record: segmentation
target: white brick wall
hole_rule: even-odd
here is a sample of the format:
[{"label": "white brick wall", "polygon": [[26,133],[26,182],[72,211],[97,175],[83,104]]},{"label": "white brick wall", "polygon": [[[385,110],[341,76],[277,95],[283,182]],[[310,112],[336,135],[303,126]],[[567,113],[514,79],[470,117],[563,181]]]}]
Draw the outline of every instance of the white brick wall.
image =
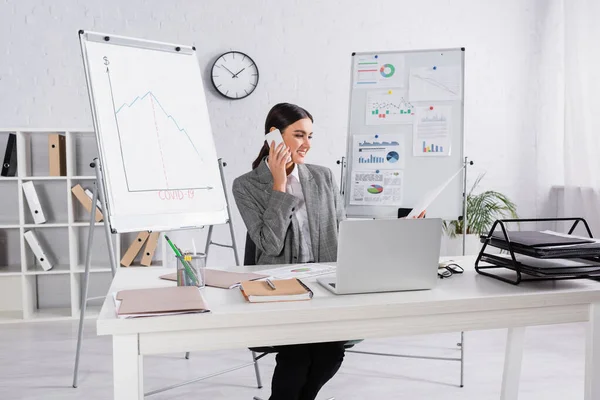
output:
[{"label": "white brick wall", "polygon": [[[503,191],[518,203],[520,215],[531,216],[536,214],[535,195],[531,190],[536,180],[535,129],[538,121],[531,116],[540,106],[538,70],[540,40],[538,14],[544,5],[535,0],[448,0],[369,2],[362,0],[345,1],[245,0],[170,0],[85,1],[59,0],[0,0],[0,126],[92,127],[77,32],[83,29],[164,41],[195,44],[206,77],[213,61],[220,53],[233,49],[244,51],[254,58],[260,70],[260,83],[254,94],[242,101],[228,101],[218,96],[206,78],[207,96],[218,153],[227,161],[226,175],[229,182],[248,170],[259,148],[265,116],[271,105],[282,101],[295,102],[307,108],[315,116],[315,137],[310,161],[338,170],[335,160],[344,155],[349,87],[350,54],[354,51],[419,49],[466,46],[466,152],[476,163],[472,176],[481,171],[488,171],[483,187]],[[239,245],[242,250],[245,228],[235,209]],[[224,250],[216,250],[218,261],[231,263],[231,256]],[[226,229],[218,228],[216,238],[227,238]]]}]

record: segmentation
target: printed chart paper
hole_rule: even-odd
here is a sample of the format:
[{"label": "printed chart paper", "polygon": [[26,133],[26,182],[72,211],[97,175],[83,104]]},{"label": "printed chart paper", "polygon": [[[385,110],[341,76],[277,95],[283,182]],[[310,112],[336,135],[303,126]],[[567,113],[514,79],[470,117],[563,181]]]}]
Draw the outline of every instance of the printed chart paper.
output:
[{"label": "printed chart paper", "polygon": [[407,100],[407,95],[405,91],[389,90],[382,90],[378,91],[368,91],[365,111],[366,113],[366,125],[407,124],[413,123],[414,117],[414,111],[415,107]]},{"label": "printed chart paper", "polygon": [[409,101],[452,101],[461,99],[461,69],[457,66],[434,66],[428,67],[411,68],[409,78]]},{"label": "printed chart paper", "polygon": [[289,279],[296,278],[298,279],[311,277],[333,273],[336,271],[336,267],[331,265],[316,263],[309,263],[305,264],[295,264],[293,265],[258,271],[261,274],[270,276],[276,279]]},{"label": "printed chart paper", "polygon": [[380,55],[360,55],[354,56],[354,67],[353,88],[401,88],[405,86],[404,71],[405,60],[404,55],[392,54],[384,54]]},{"label": "printed chart paper", "polygon": [[386,170],[378,173],[373,171],[352,171],[351,194],[350,205],[357,205],[399,206],[402,202],[403,178],[403,170]]},{"label": "printed chart paper", "polygon": [[389,169],[403,169],[405,164],[405,154],[406,154],[403,135],[399,134],[385,134],[381,135],[353,135],[353,152],[352,169],[368,170]]},{"label": "printed chart paper", "polygon": [[434,107],[417,107],[415,114],[415,122],[413,126],[413,156],[431,157],[448,156],[451,154],[451,114],[452,106],[436,106]]},{"label": "printed chart paper", "polygon": [[444,182],[437,187],[431,190],[413,207],[411,211],[406,218],[411,218],[416,217],[428,208],[439,195],[448,185],[463,169],[463,166],[457,171],[449,178]]}]

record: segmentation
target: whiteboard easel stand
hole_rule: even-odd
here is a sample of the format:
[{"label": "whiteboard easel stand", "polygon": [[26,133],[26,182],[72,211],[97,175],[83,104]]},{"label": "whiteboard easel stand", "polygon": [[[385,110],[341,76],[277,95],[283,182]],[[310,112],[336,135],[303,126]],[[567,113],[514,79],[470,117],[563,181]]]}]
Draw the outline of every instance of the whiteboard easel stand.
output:
[{"label": "whiteboard easel stand", "polygon": [[93,192],[92,205],[90,215],[90,224],[88,234],[88,239],[86,253],[83,292],[81,296],[80,313],[75,365],[74,368],[73,387],[77,389],[78,371],[83,331],[83,324],[87,305],[87,301],[95,299],[106,298],[104,296],[87,299],[88,292],[91,257],[95,223],[96,205],[99,198],[104,215],[104,228],[108,249],[112,276],[115,276],[117,267],[116,260],[116,255],[114,251],[111,232],[107,218],[107,210],[104,194],[104,188],[100,166],[98,159],[94,159],[90,166],[95,169],[96,179],[93,188]]},{"label": "whiteboard easel stand", "polygon": [[[104,217],[103,219],[110,260],[112,276],[115,276],[117,267],[116,254],[113,247],[111,231],[107,218],[107,210],[104,194],[104,187],[103,183],[100,162],[96,157],[90,165],[93,168],[95,168],[96,178],[93,189],[92,208],[90,214],[90,222],[86,254],[83,290],[81,299],[78,337],[73,379],[73,387],[77,389],[78,383],[78,369],[81,350],[83,331],[83,324],[88,301],[96,299],[104,299],[106,296],[87,298],[88,293],[93,235],[95,224],[95,206],[100,199],[101,206],[104,211]],[[215,245],[220,247],[231,248],[234,254],[236,265],[240,266],[233,225],[231,215],[228,197],[225,189],[226,187],[223,168],[226,164],[219,158],[219,169],[224,190],[227,212],[229,217],[226,223],[229,225],[232,242],[232,245],[226,245],[212,241],[212,233],[213,225],[210,225],[205,248],[205,253],[207,257],[211,245]],[[189,357],[189,351],[186,355],[187,360]]]},{"label": "whiteboard easel stand", "polygon": [[[207,260],[208,258],[209,250],[211,245],[227,248],[231,248],[234,252],[235,261],[237,266],[241,266],[239,259],[233,225],[231,218],[231,212],[229,204],[229,201],[226,190],[224,190],[224,194],[226,202],[227,213],[230,217],[228,221],[232,243],[231,245],[227,245],[211,241],[212,239],[213,225],[210,224],[205,247],[205,254]],[[227,165],[219,158],[219,169],[221,177],[223,188],[226,188],[226,183],[224,177],[224,173],[223,168]],[[189,359],[190,352],[186,352],[185,357],[187,359]]]},{"label": "whiteboard easel stand", "polygon": [[241,266],[239,259],[235,237],[234,229],[231,218],[231,211],[229,203],[229,199],[227,194],[223,168],[228,165],[219,158],[219,170],[221,177],[222,184],[224,189],[224,194],[226,203],[227,213],[229,217],[228,222],[232,243],[231,245],[226,245],[212,241],[213,224],[209,226],[209,230],[206,242],[205,251],[206,258],[208,258],[209,250],[210,246],[213,245],[226,248],[231,248],[234,252],[235,261],[237,266]]},{"label": "whiteboard easel stand", "polygon": [[[464,387],[464,333],[462,330],[460,342],[456,344],[460,349],[460,358],[423,356],[405,355],[382,353],[377,353],[352,350],[346,350],[346,352],[371,355],[387,356],[405,358],[428,359],[435,360],[456,361],[460,361],[460,388]],[[466,157],[465,156],[463,164],[464,171],[463,188],[463,217],[464,221],[462,239],[462,255],[465,256],[466,246],[466,233],[468,225],[467,210],[467,174],[468,166],[475,164]],[[344,196],[345,190],[344,185],[345,181],[345,174],[347,166],[345,156],[335,162],[340,166],[340,195]]]}]

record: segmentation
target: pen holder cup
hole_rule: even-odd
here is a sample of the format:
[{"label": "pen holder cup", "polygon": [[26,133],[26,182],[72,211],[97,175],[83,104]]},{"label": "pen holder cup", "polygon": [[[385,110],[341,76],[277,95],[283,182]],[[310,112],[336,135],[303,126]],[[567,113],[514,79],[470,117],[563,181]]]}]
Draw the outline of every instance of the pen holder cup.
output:
[{"label": "pen holder cup", "polygon": [[203,254],[198,254],[194,255],[185,255],[177,258],[177,286],[197,286],[202,289],[205,285],[205,276],[206,256]]}]

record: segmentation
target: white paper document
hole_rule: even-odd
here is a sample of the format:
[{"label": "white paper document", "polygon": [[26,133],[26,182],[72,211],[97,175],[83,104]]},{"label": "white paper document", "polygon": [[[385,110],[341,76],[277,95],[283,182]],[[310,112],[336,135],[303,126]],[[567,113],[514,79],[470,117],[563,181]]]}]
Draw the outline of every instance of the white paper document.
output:
[{"label": "white paper document", "polygon": [[385,134],[381,135],[353,135],[353,157],[351,165],[351,170],[358,169],[365,171],[375,171],[381,169],[403,169],[405,164],[405,156],[406,152],[404,144],[404,136],[401,134]]},{"label": "white paper document", "polygon": [[379,55],[358,55],[354,57],[354,68],[353,87],[366,89],[371,88],[388,88],[393,87],[398,88],[405,87],[405,75],[404,68],[405,60],[404,55],[394,54],[383,54]]},{"label": "white paper document", "polygon": [[366,125],[406,124],[413,123],[415,106],[408,101],[406,92],[401,90],[380,90],[368,92],[365,110],[366,120]]},{"label": "white paper document", "polygon": [[440,185],[427,193],[412,209],[406,218],[410,218],[417,217],[430,206],[433,202],[439,195],[448,185],[463,169],[462,167],[457,171],[448,179]]},{"label": "white paper document", "polygon": [[275,279],[280,279],[305,278],[323,275],[333,273],[336,271],[336,266],[317,263],[307,263],[305,264],[295,264],[278,268],[256,271],[258,273],[272,277]]},{"label": "white paper document", "polygon": [[356,205],[400,206],[402,202],[403,188],[403,170],[383,170],[378,172],[374,171],[352,171],[351,194],[350,205]]},{"label": "white paper document", "polygon": [[426,67],[411,68],[409,78],[409,101],[447,101],[460,100],[462,95],[461,74],[461,69],[457,66],[437,66],[434,65]]},{"label": "white paper document", "polygon": [[413,155],[423,157],[432,157],[449,156],[451,153],[451,116],[452,106],[430,106],[428,107],[417,107],[415,114],[415,122],[413,126]]}]

